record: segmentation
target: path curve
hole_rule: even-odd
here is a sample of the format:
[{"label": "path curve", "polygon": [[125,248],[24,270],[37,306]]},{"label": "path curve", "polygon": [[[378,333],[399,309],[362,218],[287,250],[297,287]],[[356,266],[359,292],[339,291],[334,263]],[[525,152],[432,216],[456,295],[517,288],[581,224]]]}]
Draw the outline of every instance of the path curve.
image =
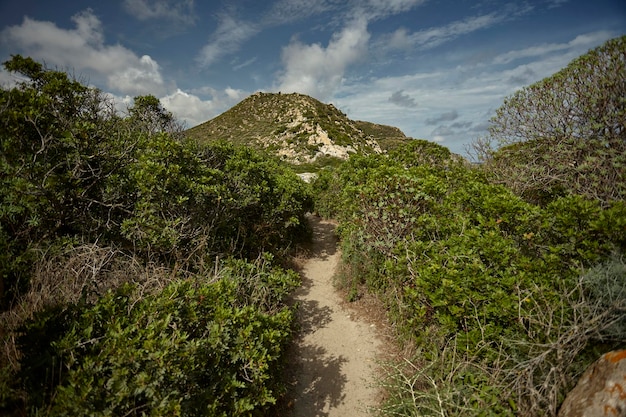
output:
[{"label": "path curve", "polygon": [[335,224],[312,216],[310,220],[314,235],[312,252],[302,269],[302,286],[295,292],[295,301],[299,304],[298,315],[300,330],[293,349],[291,369],[293,389],[290,413],[292,417],[325,417],[366,416],[368,407],[376,405],[378,395],[373,383],[373,373],[375,369],[375,360],[382,344],[373,325],[354,319],[355,314],[343,301],[333,284],[333,278],[340,258],[335,232]]}]

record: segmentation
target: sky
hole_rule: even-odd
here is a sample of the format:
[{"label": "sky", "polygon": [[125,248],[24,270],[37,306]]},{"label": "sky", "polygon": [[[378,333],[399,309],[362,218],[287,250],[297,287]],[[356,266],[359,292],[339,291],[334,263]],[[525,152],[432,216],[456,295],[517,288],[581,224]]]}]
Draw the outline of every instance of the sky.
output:
[{"label": "sky", "polygon": [[[507,96],[562,69],[575,58],[617,36],[626,35],[626,1],[616,0],[387,0],[0,0],[0,63],[14,54],[29,56],[51,68],[67,71],[84,83],[99,88],[113,97],[120,109],[130,104],[134,96],[152,94],[188,128],[218,116],[254,92],[299,92],[336,106],[350,118],[399,127],[407,136],[434,141],[459,154],[466,154],[470,142],[485,136],[490,119]],[[0,82],[5,88],[15,83],[15,77],[1,69]]]}]

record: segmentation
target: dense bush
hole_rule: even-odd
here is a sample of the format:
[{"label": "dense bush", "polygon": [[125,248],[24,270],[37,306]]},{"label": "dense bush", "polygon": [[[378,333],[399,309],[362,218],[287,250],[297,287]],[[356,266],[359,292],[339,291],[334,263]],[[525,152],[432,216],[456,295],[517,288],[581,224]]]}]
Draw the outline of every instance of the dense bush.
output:
[{"label": "dense bush", "polygon": [[253,265],[240,261],[230,261],[210,282],[204,275],[176,281],[156,293],[144,294],[140,286],[127,284],[109,292],[92,305],[86,306],[78,304],[44,310],[24,324],[18,343],[23,355],[20,377],[29,396],[29,408],[52,415],[196,415],[226,416],[262,415],[282,392],[279,378],[284,348],[291,333],[292,312],[283,305],[283,297],[299,283],[295,273],[285,273],[262,264]]},{"label": "dense bush", "polygon": [[[529,201],[543,204],[563,195],[573,193],[596,199],[607,205],[614,201],[624,200],[626,196],[626,101],[626,35],[611,40],[574,60],[566,67],[553,75],[520,90],[505,100],[492,119],[488,137],[476,142],[475,146],[488,171],[495,181],[505,184]],[[499,149],[493,149],[491,144],[497,145]]]},{"label": "dense bush", "polygon": [[[608,328],[625,306],[624,292],[610,303],[611,318],[589,307],[586,288],[581,287],[580,278],[587,269],[602,263],[611,253],[624,251],[623,228],[626,206],[622,201],[608,205],[576,195],[563,196],[542,207],[527,202],[502,185],[492,184],[483,171],[452,159],[423,162],[427,157],[420,154],[412,164],[409,159],[378,156],[352,159],[334,172],[321,176],[314,187],[320,191],[319,201],[326,211],[340,218],[345,284],[351,286],[350,297],[357,298],[362,286],[386,300],[390,316],[404,341],[415,346],[421,354],[420,363],[395,368],[408,373],[396,380],[413,381],[415,390],[427,390],[418,395],[435,396],[435,390],[444,386],[449,392],[447,412],[454,414],[463,409],[492,409],[494,415],[518,413],[523,415],[552,414],[589,357],[584,354],[598,344],[624,340],[626,333],[618,331],[611,334],[598,330]],[[532,387],[511,382],[513,371],[535,363],[540,357],[544,361],[533,368]],[[545,383],[555,389],[544,396],[533,396]],[[333,205],[325,191],[332,193],[340,192]],[[583,324],[587,319],[596,326],[590,331]],[[399,154],[410,155],[410,150],[399,149]],[[432,144],[432,153],[438,154],[438,145]],[[595,286],[595,297],[604,298]]]},{"label": "dense bush", "polygon": [[[484,164],[473,167],[464,164],[440,146],[419,141],[396,150],[387,157],[354,158],[334,171],[322,174],[315,184],[318,212],[340,218],[344,267],[343,284],[351,286],[350,298],[356,298],[363,287],[384,299],[401,338],[417,350],[416,358],[389,367],[389,401],[381,408],[382,415],[555,415],[566,392],[598,352],[626,341],[622,317],[626,308],[624,260],[626,222],[624,145],[625,37],[620,37],[582,56],[557,74],[521,90],[506,100],[492,121],[489,137],[475,144]],[[494,143],[502,147],[496,150],[489,146]]]},{"label": "dense bush", "polygon": [[138,97],[127,118],[119,116],[102,94],[68,78],[64,73],[45,69],[34,61],[17,56],[5,64],[8,69],[29,77],[13,88],[1,91],[0,102],[1,116],[0,199],[0,272],[2,277],[4,306],[27,285],[29,263],[37,246],[61,237],[80,236],[84,239],[118,245],[163,257],[173,263],[188,259],[201,248],[206,253],[237,252],[253,258],[262,250],[280,250],[303,233],[304,217],[310,199],[306,186],[292,172],[273,161],[248,150],[220,144],[204,148],[178,137],[170,115],[157,104],[154,97]]},{"label": "dense bush", "polygon": [[272,159],[247,149],[219,142],[204,147],[184,138],[177,123],[154,96],[137,97],[126,115],[119,114],[102,93],[30,59],[14,56],[4,67],[22,76],[15,86],[0,89],[0,298],[2,302],[0,333],[4,347],[0,360],[0,409],[5,412],[63,415],[261,415],[282,393],[277,374],[292,323],[292,313],[282,302],[297,283],[295,274],[270,267],[271,262],[251,263],[246,262],[283,255],[295,241],[308,237],[304,216],[312,204],[308,187],[296,174]]}]

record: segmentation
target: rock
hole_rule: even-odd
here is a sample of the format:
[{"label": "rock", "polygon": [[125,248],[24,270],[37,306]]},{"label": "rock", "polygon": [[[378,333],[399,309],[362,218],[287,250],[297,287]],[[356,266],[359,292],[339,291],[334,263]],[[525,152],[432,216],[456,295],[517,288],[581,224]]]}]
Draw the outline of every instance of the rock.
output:
[{"label": "rock", "polygon": [[607,353],[587,369],[574,389],[568,394],[559,411],[558,417],[626,417],[626,349]]},{"label": "rock", "polygon": [[297,175],[305,182],[309,183],[313,181],[313,180],[317,178],[317,174],[315,173],[298,173]]}]

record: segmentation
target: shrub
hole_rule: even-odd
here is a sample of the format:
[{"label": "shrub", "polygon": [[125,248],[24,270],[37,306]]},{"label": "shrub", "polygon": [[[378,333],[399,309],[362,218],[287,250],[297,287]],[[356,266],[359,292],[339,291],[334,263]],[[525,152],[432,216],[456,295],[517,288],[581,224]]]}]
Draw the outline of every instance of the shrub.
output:
[{"label": "shrub", "polygon": [[25,324],[19,342],[23,354],[20,378],[28,394],[32,412],[47,410],[49,415],[143,415],[147,414],[236,416],[241,415],[262,415],[283,391],[279,378],[284,349],[290,336],[293,317],[291,310],[284,306],[283,299],[298,283],[297,275],[268,267],[265,263],[253,265],[238,260],[226,264],[218,276],[208,280],[204,277],[195,277],[170,283],[163,291],[146,294],[136,285],[126,284],[102,297],[94,305],[72,304],[67,307],[46,309]]},{"label": "shrub", "polygon": [[[623,235],[614,231],[622,226],[623,203],[615,202],[608,205],[575,194],[554,198],[543,207],[529,203],[504,186],[492,184],[482,170],[446,161],[436,166],[421,163],[418,155],[416,163],[378,156],[351,160],[325,179],[327,190],[340,190],[337,207],[342,241],[344,281],[354,299],[355,286],[364,285],[384,300],[401,340],[441,362],[422,365],[424,358],[413,359],[409,367],[393,365],[392,377],[398,384],[392,402],[408,415],[435,415],[440,412],[479,415],[486,405],[498,415],[536,415],[541,411],[553,416],[569,385],[591,359],[594,348],[608,348],[616,339],[602,336],[596,330],[613,322],[621,307],[611,307],[609,317],[593,306],[580,280],[586,270],[599,264],[614,251],[624,252]],[[452,346],[442,358],[434,354],[445,346]],[[525,365],[533,377],[518,372]],[[445,365],[450,360],[459,366]]]},{"label": "shrub", "polygon": [[[626,78],[623,73],[626,60],[626,37],[622,36],[608,41],[603,45],[575,59],[559,72],[517,92],[505,100],[492,119],[488,137],[476,142],[475,147],[481,155],[486,171],[498,182],[505,184],[529,201],[543,205],[560,196],[572,193],[599,200],[606,206],[613,201],[625,200],[626,192],[626,172],[624,119],[626,108],[623,98],[626,94]],[[491,147],[492,142],[501,148],[494,151]]]},{"label": "shrub", "polygon": [[[292,312],[282,302],[298,281],[294,273],[270,268],[273,257],[283,255],[295,241],[308,237],[304,215],[311,207],[310,188],[289,169],[249,149],[218,143],[203,147],[182,137],[179,126],[153,96],[138,97],[126,116],[118,115],[103,94],[29,59],[15,56],[4,67],[27,77],[13,88],[0,90],[0,296],[3,302],[0,332],[6,349],[0,359],[0,408],[5,412],[66,414],[121,415],[262,415],[282,392],[278,379],[284,346],[291,334]],[[219,259],[232,259],[220,265]]]}]

